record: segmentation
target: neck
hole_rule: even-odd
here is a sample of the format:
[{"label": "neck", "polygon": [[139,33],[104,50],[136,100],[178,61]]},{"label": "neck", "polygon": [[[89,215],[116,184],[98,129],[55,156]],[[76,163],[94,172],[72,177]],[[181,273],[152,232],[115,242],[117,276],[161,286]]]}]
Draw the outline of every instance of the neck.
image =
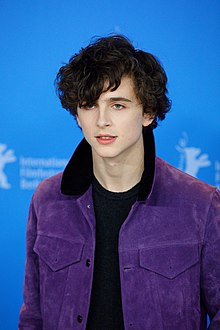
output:
[{"label": "neck", "polygon": [[93,171],[96,178],[104,188],[110,191],[115,192],[123,192],[129,190],[139,182],[140,182],[144,168],[144,148],[142,143],[140,152],[133,157],[133,155],[129,155],[128,157],[123,157],[123,158],[119,156],[115,158],[100,158],[97,154],[93,152]]}]

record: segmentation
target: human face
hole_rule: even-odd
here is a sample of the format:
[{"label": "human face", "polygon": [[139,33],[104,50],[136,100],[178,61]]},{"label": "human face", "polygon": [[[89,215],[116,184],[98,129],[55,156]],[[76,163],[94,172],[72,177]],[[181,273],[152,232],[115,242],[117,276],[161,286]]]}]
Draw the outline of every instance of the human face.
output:
[{"label": "human face", "polygon": [[125,161],[132,157],[135,160],[137,156],[140,157],[138,153],[143,152],[143,147],[142,126],[148,126],[153,120],[150,115],[143,114],[143,108],[136,96],[134,90],[133,82],[131,78],[127,77],[123,77],[119,86],[115,91],[105,91],[102,93],[97,101],[89,106],[82,106],[77,108],[77,120],[78,124],[82,129],[84,135],[87,141],[92,147],[93,158],[96,160],[100,158],[114,160]]}]

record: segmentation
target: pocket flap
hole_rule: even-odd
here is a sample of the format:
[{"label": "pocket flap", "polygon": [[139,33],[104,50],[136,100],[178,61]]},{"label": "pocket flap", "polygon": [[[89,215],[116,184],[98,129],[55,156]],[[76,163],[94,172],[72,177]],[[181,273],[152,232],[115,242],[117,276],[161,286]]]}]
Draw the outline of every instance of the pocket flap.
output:
[{"label": "pocket flap", "polygon": [[163,276],[169,279],[173,279],[174,278],[195,264],[199,261],[199,257],[198,244],[175,244],[177,245],[161,246],[157,247],[140,249],[139,251],[140,265],[143,268],[147,269]]},{"label": "pocket flap", "polygon": [[34,246],[34,250],[43,261],[54,271],[62,269],[68,266],[81,260],[82,252],[84,244],[81,242],[73,242],[65,240],[60,238],[52,237],[48,236],[38,235]]}]

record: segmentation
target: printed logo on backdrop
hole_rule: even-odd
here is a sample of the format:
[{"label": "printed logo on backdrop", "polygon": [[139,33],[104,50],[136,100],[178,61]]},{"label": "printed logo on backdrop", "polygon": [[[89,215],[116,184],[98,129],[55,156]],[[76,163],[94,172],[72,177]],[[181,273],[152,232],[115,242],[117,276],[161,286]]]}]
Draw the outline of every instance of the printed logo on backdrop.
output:
[{"label": "printed logo on backdrop", "polygon": [[14,154],[14,150],[8,148],[6,144],[0,144],[0,188],[5,189],[9,189],[11,188],[11,184],[9,183],[8,178],[5,172],[4,172],[6,164],[12,163],[16,161],[16,157]]},{"label": "printed logo on backdrop", "polygon": [[[189,140],[188,136],[186,132],[183,132],[181,138],[180,137],[177,147],[176,145],[176,150],[180,153],[179,164],[178,168],[183,171],[195,177],[198,177],[199,172],[202,168],[206,168],[211,166],[212,164],[207,153],[203,153],[202,149],[200,147],[196,146],[192,146],[189,144]],[[220,181],[220,162],[216,160],[215,162],[214,169],[214,176],[215,184],[219,189]]]},{"label": "printed logo on backdrop", "polygon": [[53,157],[47,158],[26,157],[22,156],[16,157],[13,149],[9,149],[6,144],[0,144],[0,189],[11,189],[13,185],[10,181],[4,170],[6,165],[10,163],[16,163],[12,166],[14,166],[15,170],[18,174],[19,180],[19,188],[22,190],[34,190],[42,180],[46,178],[54,175],[63,170],[67,163],[67,159],[61,158],[57,158]]},{"label": "printed logo on backdrop", "polygon": [[201,148],[188,145],[189,140],[186,132],[183,132],[178,144],[176,147],[177,151],[180,153],[179,168],[181,170],[195,177],[197,177],[197,175],[200,169],[205,167],[209,167],[211,164],[210,160],[208,158],[208,154],[202,152]]}]

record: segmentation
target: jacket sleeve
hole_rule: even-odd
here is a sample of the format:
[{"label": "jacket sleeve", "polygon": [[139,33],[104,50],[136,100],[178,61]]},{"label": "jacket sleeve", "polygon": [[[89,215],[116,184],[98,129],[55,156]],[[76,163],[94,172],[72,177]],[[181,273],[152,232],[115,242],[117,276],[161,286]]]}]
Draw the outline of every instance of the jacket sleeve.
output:
[{"label": "jacket sleeve", "polygon": [[220,191],[216,190],[213,196],[212,202],[209,211],[204,238],[204,243],[202,251],[202,259],[201,280],[202,298],[207,312],[209,316],[210,320],[209,330],[215,330],[220,329]]},{"label": "jacket sleeve", "polygon": [[26,261],[25,270],[24,293],[24,302],[22,306],[20,311],[19,326],[19,330],[39,330],[43,329],[42,322],[40,304],[39,274],[38,263],[38,258],[33,249],[36,238],[37,232],[37,220],[32,199],[30,206],[27,226],[26,237]]}]

